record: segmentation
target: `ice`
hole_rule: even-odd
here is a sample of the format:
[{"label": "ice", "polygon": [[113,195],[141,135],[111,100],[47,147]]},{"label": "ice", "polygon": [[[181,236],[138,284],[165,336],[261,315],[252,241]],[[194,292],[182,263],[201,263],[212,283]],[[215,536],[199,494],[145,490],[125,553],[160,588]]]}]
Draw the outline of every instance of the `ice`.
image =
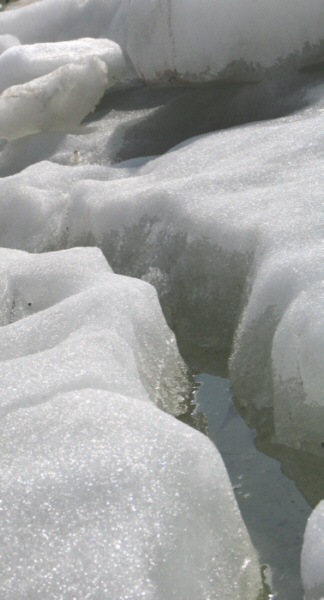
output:
[{"label": "ice", "polygon": [[1,540],[3,556],[1,586],[3,598],[51,598],[57,595],[68,598],[108,597],[112,600],[142,597],[158,600],[169,598],[188,600],[206,599],[237,600],[256,598],[260,585],[256,560],[242,524],[224,466],[215,448],[208,439],[145,402],[106,391],[84,389],[56,396],[40,406],[13,413],[1,422],[2,470],[2,501]]},{"label": "ice", "polygon": [[186,378],[186,369],[178,354],[174,337],[166,325],[154,289],[146,283],[112,274],[100,251],[96,249],[72,249],[68,251],[50,253],[38,256],[15,251],[1,250],[1,339],[1,412],[7,412],[20,406],[36,403],[61,391],[87,387],[112,390],[142,398],[148,396],[162,408],[176,414],[183,411],[184,396],[189,392],[189,383]]},{"label": "ice", "polygon": [[[12,86],[25,83],[31,80],[48,74],[65,65],[79,64],[89,57],[97,57],[106,64],[109,73],[108,78],[109,88],[125,79],[125,64],[120,46],[110,40],[85,38],[66,42],[36,44],[13,46],[3,53],[0,59],[0,92]],[[87,79],[89,75],[85,73],[83,78]]]},{"label": "ice", "polygon": [[0,35],[0,55],[8,49],[14,46],[19,46],[20,42],[17,37],[9,34],[3,34],[5,35]]},{"label": "ice", "polygon": [[[323,294],[322,147],[324,91],[320,70],[323,53],[321,1],[253,0],[202,2],[173,0],[44,0],[11,5],[0,14],[0,149],[0,320],[0,380],[4,521],[0,524],[6,555],[1,586],[5,600],[27,597],[116,598],[255,600],[260,584],[255,555],[237,510],[224,468],[216,451],[205,438],[158,409],[184,416],[192,388],[174,337],[163,318],[154,286],[169,326],[175,331],[181,352],[193,370],[230,375],[235,396],[250,423],[278,443],[323,456]],[[129,82],[143,85],[140,92],[129,89]],[[167,84],[174,90],[157,89]]]},{"label": "ice", "polygon": [[73,128],[78,125],[89,112],[93,111],[103,94],[107,85],[107,68],[103,61],[95,57],[90,57],[78,64],[70,64],[60,67],[49,74],[21,85],[17,85],[7,89],[0,97],[0,138],[11,140],[44,130]]},{"label": "ice", "polygon": [[[252,417],[256,409],[269,411],[270,426],[281,443],[323,454],[318,423],[323,410],[321,403],[322,377],[318,347],[323,325],[315,301],[323,275],[322,232],[322,192],[318,183],[322,177],[321,136],[323,113],[323,85],[303,89],[305,107],[288,116],[232,128],[193,138],[139,167],[132,161],[109,168],[88,165],[81,152],[80,163],[72,167],[45,162],[36,164],[1,182],[1,216],[0,239],[3,246],[38,252],[68,246],[95,244],[101,247],[115,270],[146,280],[155,285],[170,325],[175,326],[182,351],[196,370],[200,367],[195,348],[204,348],[214,367],[225,373],[228,359],[232,384],[241,404]],[[300,335],[309,348],[314,346],[314,358],[307,349],[301,359],[290,351],[295,311],[309,313],[300,326]],[[291,414],[291,404],[286,394],[288,388],[296,394],[291,402],[302,405],[301,412]],[[299,428],[299,415],[309,415]]]},{"label": "ice", "polygon": [[98,248],[75,248],[39,255],[4,249],[0,250],[1,318],[0,338],[1,474],[1,589],[2,599],[51,598],[60,594],[68,599],[107,596],[113,600],[140,597],[162,600],[173,597],[179,599],[256,600],[261,584],[257,558],[239,513],[224,465],[215,447],[206,437],[158,409],[154,404],[178,415],[184,408],[184,396],[190,389],[185,367],[178,353],[174,337],[164,321],[155,290],[146,282],[113,274]]},{"label": "ice", "polygon": [[270,3],[266,0],[260,0],[256,3],[250,0],[233,1],[225,0],[214,2],[207,0],[198,2],[185,0],[139,0],[129,3],[127,12],[128,26],[127,49],[133,64],[138,72],[146,81],[172,83],[183,81],[209,81],[214,79],[241,80],[253,81],[263,75],[266,69],[282,68],[282,63],[289,64],[295,68],[323,54],[322,0],[316,0],[310,5],[302,0],[275,0]]},{"label": "ice", "polygon": [[305,600],[322,600],[324,596],[324,580],[323,567],[324,547],[323,543],[324,525],[324,501],[321,501],[317,506],[309,518],[304,537],[304,541],[301,562],[301,567],[303,583],[305,595]]},{"label": "ice", "polygon": [[[276,440],[307,451],[322,455],[323,451],[323,411],[324,407],[323,392],[323,381],[324,347],[323,343],[324,323],[324,286],[323,281],[319,281],[300,293],[286,311],[277,329],[273,342],[272,356],[274,375],[274,412]],[[320,256],[323,265],[323,252]]]},{"label": "ice", "polygon": [[311,7],[302,0],[273,0],[270,6],[268,0],[260,0],[257,4],[252,0],[210,2],[206,0],[200,2],[179,0],[108,0],[44,0],[23,7],[19,10],[6,11],[0,15],[0,34],[13,34],[24,44],[61,41],[85,37],[107,37],[119,43],[141,79],[156,84],[211,81],[217,79],[254,81],[264,76],[266,70],[270,72],[284,68],[294,69],[319,59],[323,53],[322,26],[322,0],[312,0]]},{"label": "ice", "polygon": [[103,37],[109,24],[113,20],[120,5],[120,0],[39,0],[13,10],[7,10],[0,14],[0,34],[8,34],[15,35],[24,44],[64,41],[87,37]]}]

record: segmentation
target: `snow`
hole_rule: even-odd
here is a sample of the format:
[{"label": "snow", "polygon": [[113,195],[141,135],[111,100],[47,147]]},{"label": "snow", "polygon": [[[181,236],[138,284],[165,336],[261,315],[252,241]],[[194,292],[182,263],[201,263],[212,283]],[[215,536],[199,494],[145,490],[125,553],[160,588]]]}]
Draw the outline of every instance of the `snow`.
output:
[{"label": "snow", "polygon": [[112,390],[143,398],[143,385],[151,399],[170,412],[177,414],[182,411],[183,398],[189,386],[185,376],[186,370],[178,354],[174,336],[165,324],[155,290],[146,283],[112,274],[99,249],[75,249],[32,256],[15,250],[1,250],[1,286],[2,290],[1,317],[1,368],[2,412],[21,405],[37,402],[63,390],[87,387]]},{"label": "snow", "polygon": [[15,10],[7,10],[0,14],[0,34],[6,34],[15,35],[22,44],[28,44],[64,41],[87,37],[101,38],[108,25],[114,18],[121,2],[117,0],[67,0],[37,0],[20,7],[12,5]]},{"label": "snow", "polygon": [[[306,88],[305,97],[308,104],[293,115],[232,128],[191,139],[141,166],[131,161],[115,167],[87,165],[87,155],[80,152],[80,162],[73,166],[56,164],[50,161],[35,164],[1,182],[2,197],[0,239],[3,246],[37,252],[66,246],[87,245],[89,240],[102,248],[114,268],[155,284],[170,322],[177,323],[177,335],[189,344],[209,347],[214,354],[214,362],[225,365],[228,357],[231,380],[240,402],[248,410],[274,409],[274,429],[278,441],[323,455],[317,418],[323,409],[321,401],[322,377],[321,367],[323,322],[316,299],[323,274],[322,233],[322,191],[318,183],[322,177],[321,138],[323,114],[322,85]],[[299,338],[304,349],[302,355],[290,353],[296,315],[306,311],[306,317],[300,323]],[[309,416],[298,429],[299,417],[292,412],[287,388],[296,390],[289,394],[295,407],[300,402]],[[104,133],[98,129],[98,138],[93,131],[93,142],[103,139]],[[71,164],[76,136],[71,141]],[[183,314],[184,301],[189,309]],[[314,348],[311,360],[310,348]]]},{"label": "snow", "polygon": [[1,35],[0,38],[0,54],[1,54],[11,47],[19,45],[20,43],[17,37],[12,35],[6,34],[8,35]]},{"label": "snow", "polygon": [[323,545],[324,523],[324,501],[321,501],[314,510],[309,518],[304,536],[304,541],[301,562],[301,569],[305,596],[305,600],[321,600],[324,596],[324,586],[323,565],[324,549]]},{"label": "snow", "polygon": [[[85,38],[66,42],[36,44],[14,46],[5,51],[0,58],[0,92],[8,88],[46,75],[65,65],[79,64],[89,57],[97,57],[106,64],[109,74],[108,82],[110,87],[125,78],[125,64],[120,47],[110,40]],[[85,73],[84,78],[90,76]]]},{"label": "snow", "polygon": [[[204,599],[211,598],[255,600],[260,583],[255,555],[240,517],[219,455],[206,439],[158,409],[177,415],[185,411],[191,387],[174,338],[163,317],[154,287],[183,354],[193,369],[229,374],[236,397],[252,426],[265,428],[274,441],[323,457],[323,282],[322,144],[324,88],[320,71],[298,69],[322,64],[322,0],[259,0],[203,1],[161,0],[44,0],[10,5],[0,13],[0,276],[1,420],[6,492],[7,514],[0,539],[11,541],[2,587],[6,598],[103,595],[120,600],[127,597]],[[161,474],[161,456],[172,466],[166,479]],[[119,472],[125,475],[122,495],[118,487]],[[167,84],[192,88],[154,89]],[[87,493],[98,484],[103,495]],[[138,490],[138,505],[129,497]],[[46,544],[53,528],[53,545]]]},{"label": "snow", "polygon": [[183,600],[211,597],[224,600],[254,599],[258,591],[258,569],[238,511],[224,466],[213,445],[208,439],[145,402],[97,389],[81,390],[58,395],[42,405],[11,414],[1,423],[2,467],[2,481],[6,491],[2,498],[1,543],[4,554],[1,588],[3,598],[51,598],[58,594],[69,598],[108,597],[114,600],[139,597],[162,600],[173,597]]},{"label": "snow", "polygon": [[315,61],[323,54],[322,25],[322,0],[312,0],[311,5],[303,0],[272,0],[271,6],[267,0],[259,0],[257,4],[252,0],[222,0],[214,3],[207,0],[199,2],[179,0],[58,0],[47,0],[29,4],[18,10],[5,11],[0,17],[0,34],[14,35],[24,44],[64,41],[84,37],[106,37],[119,43],[129,58],[139,77],[153,83],[197,82],[223,79],[255,81],[264,76],[266,70],[280,68],[283,62],[293,68]]},{"label": "snow", "polygon": [[193,599],[255,600],[261,586],[258,561],[238,510],[224,465],[215,447],[206,437],[159,410],[154,404],[176,415],[184,409],[184,394],[189,392],[186,369],[178,353],[174,337],[164,321],[155,290],[145,282],[113,274],[97,248],[75,248],[65,251],[31,255],[15,250],[1,249],[1,379],[0,395],[1,419],[1,553],[3,557],[1,587],[3,598],[51,598],[55,595],[83,599],[89,595],[114,599],[132,597]]},{"label": "snow", "polygon": [[204,0],[199,2],[184,0],[140,0],[129,2],[127,13],[128,24],[127,49],[132,62],[139,74],[147,81],[171,83],[175,81],[188,81],[197,82],[224,79],[253,81],[263,76],[265,70],[277,68],[284,60],[296,66],[319,55],[323,52],[323,8],[321,0],[312,0],[311,5],[303,0],[274,0],[270,3],[266,0],[255,2],[251,0],[219,0],[215,2]]},{"label": "snow", "polygon": [[51,73],[35,79],[28,83],[11,87],[4,91],[0,97],[0,138],[11,140],[44,130],[73,128],[79,124],[89,112],[93,111],[103,94],[107,85],[107,69],[105,63],[98,58],[90,57],[78,64],[70,64],[59,67]]}]

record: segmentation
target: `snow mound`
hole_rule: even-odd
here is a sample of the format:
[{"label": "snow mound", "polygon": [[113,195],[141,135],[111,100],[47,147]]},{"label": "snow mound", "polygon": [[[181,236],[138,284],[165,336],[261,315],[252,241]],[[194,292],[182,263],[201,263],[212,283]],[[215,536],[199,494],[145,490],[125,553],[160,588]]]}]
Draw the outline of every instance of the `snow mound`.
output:
[{"label": "snow mound", "polygon": [[275,0],[270,3],[266,0],[260,0],[256,3],[252,0],[229,1],[225,0],[214,2],[207,0],[196,1],[178,0],[139,0],[128,4],[127,13],[128,24],[127,39],[127,49],[133,64],[140,75],[147,81],[154,82],[175,83],[181,81],[195,82],[222,79],[241,81],[252,81],[260,78],[268,68],[274,70],[283,66],[296,68],[323,54],[323,8],[321,0],[313,0],[311,5],[303,0]]},{"label": "snow mound", "polygon": [[88,596],[116,600],[134,595],[157,600],[174,597],[180,600],[206,600],[211,597],[226,600],[256,600],[261,584],[257,558],[241,518],[222,459],[215,447],[206,437],[158,409],[154,404],[177,414],[183,409],[183,397],[189,390],[185,367],[178,353],[174,337],[164,321],[155,290],[145,282],[113,274],[100,251],[95,248],[75,248],[70,250],[39,255],[1,249],[0,362],[1,456],[1,551],[3,566],[0,578],[3,599],[52,598],[57,595],[82,600]]},{"label": "snow mound", "polygon": [[[143,279],[156,287],[168,322],[175,327],[182,352],[197,371],[201,366],[198,355],[201,349],[213,368],[225,373],[228,360],[232,384],[241,404],[252,417],[256,410],[269,412],[270,424],[279,441],[323,455],[318,422],[323,410],[321,403],[322,376],[319,340],[323,330],[323,322],[315,296],[321,291],[320,282],[323,278],[322,225],[322,191],[318,183],[322,176],[322,129],[323,85],[304,90],[310,104],[293,115],[216,132],[189,140],[140,167],[135,160],[110,168],[81,164],[70,167],[43,161],[1,181],[0,239],[3,246],[38,252],[68,246],[96,244],[102,248],[114,270]],[[289,351],[296,332],[293,322],[304,310],[305,318],[299,318],[299,334],[309,348],[314,344],[313,360],[297,349]],[[293,404],[304,407],[294,413],[286,393],[289,388]]]},{"label": "snow mound", "polygon": [[324,575],[323,571],[324,549],[323,539],[324,533],[324,501],[321,501],[314,510],[309,518],[304,536],[304,541],[302,550],[301,565],[301,569],[305,596],[305,600],[322,600],[324,596]]},{"label": "snow mound", "polygon": [[0,55],[8,49],[12,47],[17,46],[21,43],[20,42],[17,37],[9,34],[2,34],[4,35],[0,35]]},{"label": "snow mound", "polygon": [[183,411],[183,397],[189,390],[185,367],[178,354],[175,339],[164,321],[154,288],[142,282],[112,274],[100,251],[96,249],[75,249],[36,256],[2,249],[0,253],[1,267],[1,324],[5,325],[0,329],[1,345],[1,412],[6,412],[18,407],[40,402],[61,391],[90,387],[111,390],[152,400],[164,409],[177,414]]},{"label": "snow mound", "polygon": [[[300,448],[322,455],[324,438],[323,433],[323,412],[324,408],[323,383],[324,346],[323,342],[324,324],[324,285],[322,280],[308,287],[305,291],[301,292],[288,308],[279,324],[273,341],[272,356],[274,376],[274,413],[276,437],[276,441],[286,443],[293,447]],[[319,258],[323,264],[324,255],[321,251]]]},{"label": "snow mound", "polygon": [[0,138],[11,140],[44,130],[67,129],[77,126],[89,112],[93,111],[105,91],[107,84],[107,69],[105,63],[98,58],[90,57],[78,64],[70,64],[60,67],[51,73],[27,83],[9,88],[0,96]]},{"label": "snow mound", "polygon": [[25,6],[17,7],[13,10],[5,11],[0,14],[0,34],[8,34],[15,35],[24,44],[65,41],[86,37],[103,37],[109,24],[114,18],[121,3],[121,0],[71,0],[43,0],[33,2]]},{"label": "snow mound", "polygon": [[[90,57],[97,57],[107,65],[108,73],[108,84],[110,88],[125,79],[125,64],[120,47],[110,40],[85,38],[66,42],[60,42],[53,44],[49,43],[13,46],[3,53],[0,58],[0,92],[8,88],[46,75],[65,65],[79,64]],[[89,74],[85,73],[84,77],[88,78]]]},{"label": "snow mound", "polygon": [[6,492],[2,496],[1,543],[3,559],[1,586],[3,599],[32,597],[49,599],[61,595],[68,599],[82,600],[88,596],[116,600],[129,597],[142,597],[158,600],[175,597],[179,600],[255,600],[260,589],[258,565],[237,507],[225,468],[215,447],[206,437],[145,402],[106,391],[84,389],[58,395],[40,406],[14,412],[1,421],[2,464],[1,479]]},{"label": "snow mound", "polygon": [[214,80],[254,81],[279,69],[296,69],[318,60],[324,54],[322,16],[322,0],[312,0],[311,5],[303,0],[273,0],[270,5],[268,0],[217,1],[149,0],[86,0],[43,0],[0,15],[0,34],[10,34],[15,36],[24,44],[47,42],[56,42],[84,37],[105,37],[118,43],[129,58],[139,77],[147,82],[161,85],[185,82],[204,82]]}]

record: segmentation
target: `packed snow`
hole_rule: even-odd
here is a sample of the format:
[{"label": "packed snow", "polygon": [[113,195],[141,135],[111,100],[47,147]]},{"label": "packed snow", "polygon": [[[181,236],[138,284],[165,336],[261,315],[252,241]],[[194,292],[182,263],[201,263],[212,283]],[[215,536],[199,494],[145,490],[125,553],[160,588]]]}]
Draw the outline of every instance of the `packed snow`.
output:
[{"label": "packed snow", "polygon": [[[207,347],[223,365],[230,355],[229,367],[231,379],[240,402],[247,408],[270,409],[274,411],[274,428],[278,441],[323,455],[321,431],[317,423],[323,407],[321,401],[323,347],[320,342],[324,327],[322,311],[313,304],[321,302],[321,282],[323,275],[322,224],[321,154],[323,113],[322,86],[315,86],[307,95],[309,104],[294,115],[212,133],[192,139],[138,168],[131,160],[118,168],[81,164],[73,166],[55,164],[51,161],[36,164],[0,182],[2,195],[0,237],[2,246],[36,252],[67,246],[95,244],[103,249],[114,269],[148,281],[156,286],[171,323],[176,323],[178,338],[187,338],[187,343]],[[294,312],[307,306],[298,336],[294,328]],[[291,335],[296,335],[294,356],[285,350],[291,346]],[[297,427],[302,411],[310,415]],[[289,397],[296,407],[301,404],[298,414],[291,408]],[[310,348],[314,348],[314,361],[310,357]],[[189,308],[183,312],[184,300]]]},{"label": "packed snow", "polygon": [[217,1],[201,0],[200,2],[179,0],[86,0],[43,0],[23,6],[20,10],[5,11],[0,20],[0,34],[14,35],[24,44],[70,40],[86,36],[95,37],[106,37],[119,43],[141,79],[153,83],[202,82],[217,79],[245,80],[250,81],[263,77],[266,71],[281,68],[281,63],[292,68],[309,64],[323,55],[323,8],[321,0],[312,0],[311,5],[303,0],[272,0],[271,4],[266,0]]},{"label": "packed snow", "polygon": [[80,64],[71,64],[60,67],[49,74],[33,80],[28,83],[11,87],[4,91],[0,97],[0,138],[11,140],[44,130],[73,128],[79,124],[89,112],[93,111],[103,94],[108,82],[106,64],[96,57],[90,57]]},{"label": "packed snow", "polygon": [[[80,64],[89,57],[97,57],[106,64],[108,72],[108,83],[110,87],[125,81],[125,63],[121,49],[117,44],[109,40],[85,38],[52,44],[11,45],[0,57],[0,91],[41,77],[48,74],[65,65]],[[89,78],[89,74],[85,73],[84,79]],[[73,81],[73,71],[69,76]]]},{"label": "packed snow", "polygon": [[16,250],[1,250],[1,389],[1,521],[2,557],[1,592],[3,598],[51,598],[58,594],[67,598],[106,597],[117,600],[129,597],[196,599],[201,598],[254,599],[261,587],[257,558],[237,508],[225,468],[216,449],[206,437],[154,407],[153,403],[171,413],[179,414],[185,409],[184,394],[190,390],[185,367],[178,353],[174,336],[166,325],[154,289],[145,282],[113,274],[100,251],[95,248],[77,248],[32,256]]},{"label": "packed snow", "polygon": [[154,289],[144,282],[112,274],[100,250],[80,248],[37,255],[2,249],[0,254],[1,268],[1,361],[2,412],[10,411],[11,407],[24,406],[25,402],[36,403],[58,392],[83,387],[106,389],[125,393],[124,384],[128,381],[128,395],[143,397],[143,386],[152,401],[172,414],[183,413],[184,396],[190,392],[186,376],[186,369],[178,354],[175,338],[166,325]]},{"label": "packed snow", "polygon": [[[191,385],[173,335],[163,318],[154,286],[166,318],[191,369],[230,375],[236,398],[250,423],[270,435],[274,442],[323,457],[323,369],[324,349],[322,164],[324,87],[321,71],[323,56],[323,17],[321,0],[274,1],[200,2],[176,0],[39,0],[10,4],[0,15],[0,187],[1,389],[4,501],[9,506],[1,537],[11,543],[2,583],[4,599],[60,595],[66,597],[152,598],[255,600],[260,588],[257,560],[237,509],[225,471],[216,449],[203,437],[160,410],[176,415],[185,413]],[[305,536],[304,564],[314,540]],[[305,590],[309,590],[308,568],[303,566]]]},{"label": "packed snow", "polygon": [[305,532],[301,563],[301,569],[305,594],[305,600],[322,600],[324,596],[324,575],[323,571],[324,549],[323,541],[324,529],[324,501],[321,501],[315,509],[309,518]]}]

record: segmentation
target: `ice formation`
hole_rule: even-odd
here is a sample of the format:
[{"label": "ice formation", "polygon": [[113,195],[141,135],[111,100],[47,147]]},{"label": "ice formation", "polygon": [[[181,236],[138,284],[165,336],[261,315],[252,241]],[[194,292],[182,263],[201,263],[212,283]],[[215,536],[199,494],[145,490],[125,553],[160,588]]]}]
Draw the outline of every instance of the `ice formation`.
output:
[{"label": "ice formation", "polygon": [[[177,0],[45,0],[15,4],[0,14],[0,181],[2,438],[6,462],[3,477],[16,482],[5,501],[11,504],[14,518],[5,521],[2,539],[13,536],[3,583],[5,598],[73,593],[80,599],[97,592],[119,599],[128,597],[202,599],[211,598],[254,600],[259,584],[255,555],[239,517],[220,458],[209,442],[154,406],[174,414],[181,413],[189,385],[171,333],[163,319],[152,284],[156,288],[165,316],[176,333],[181,350],[193,368],[229,372],[237,399],[254,425],[266,428],[277,442],[323,456],[323,295],[322,146],[324,88],[319,69],[323,49],[321,0],[272,1],[200,2]],[[110,495],[106,472],[115,480],[124,471],[125,498]],[[33,575],[16,590],[11,568],[15,562]],[[158,86],[191,83],[198,88],[171,90],[128,87],[142,83]],[[44,506],[32,532],[28,533],[35,506]],[[99,246],[115,271],[134,280],[112,273],[99,250],[76,246]],[[165,458],[172,467],[165,479],[160,473]],[[73,580],[80,559],[83,566],[82,580]],[[160,492],[165,495],[167,510],[160,509]],[[68,512],[65,498],[75,498]],[[138,487],[142,464],[147,468]],[[97,484],[103,496],[93,496]],[[103,560],[102,579],[96,579]],[[51,576],[57,567],[60,581]],[[24,543],[33,550],[25,556]],[[47,543],[53,527],[53,544]]]},{"label": "ice formation", "polygon": [[52,598],[57,595],[67,598],[105,597],[116,600],[141,597],[162,600],[166,598],[189,599],[255,600],[261,586],[257,559],[238,510],[224,465],[214,445],[204,436],[156,408],[154,403],[171,413],[180,414],[187,383],[185,367],[178,353],[174,337],[165,323],[154,289],[145,282],[113,274],[98,248],[77,248],[33,256],[16,250],[1,249],[0,409],[1,413],[1,553],[2,559],[1,598]]},{"label": "ice formation", "polygon": [[178,81],[202,82],[215,79],[242,80],[252,81],[261,77],[267,69],[276,70],[283,61],[297,67],[323,54],[323,8],[321,0],[313,0],[311,5],[303,0],[298,0],[293,3],[289,0],[260,0],[256,3],[250,0],[233,1],[225,0],[214,2],[203,0],[199,2],[184,0],[142,0],[129,3],[128,12],[127,51],[138,73],[147,81],[171,83]]},{"label": "ice formation", "polygon": [[294,68],[316,60],[323,54],[323,17],[321,0],[312,0],[311,5],[303,0],[272,0],[271,4],[266,0],[260,0],[257,4],[252,0],[210,2],[206,0],[200,2],[179,0],[86,0],[48,0],[29,4],[19,10],[8,11],[1,16],[0,34],[16,35],[23,44],[60,41],[83,37],[107,37],[118,42],[131,61],[139,77],[149,82],[159,83],[192,82],[210,81],[215,79],[254,80],[263,76],[266,70],[280,68],[282,61]]},{"label": "ice formation", "polygon": [[301,562],[301,567],[305,596],[305,600],[322,600],[324,596],[324,575],[323,570],[324,548],[323,544],[324,526],[324,501],[321,501],[315,509],[309,518],[304,537]]},{"label": "ice formation", "polygon": [[37,402],[58,392],[83,387],[106,389],[122,393],[127,382],[129,395],[143,397],[143,387],[153,402],[171,413],[178,414],[183,411],[183,398],[190,388],[185,376],[186,370],[178,354],[174,337],[166,325],[154,289],[144,282],[112,274],[99,249],[81,249],[37,255],[30,255],[17,251],[1,250],[1,323],[4,327],[0,329],[2,369],[1,386],[3,395],[1,411],[8,412],[13,407]]},{"label": "ice formation", "polygon": [[[117,44],[109,40],[86,38],[64,42],[23,45],[13,45],[3,52],[0,58],[0,93],[6,89],[47,75],[62,66],[80,64],[89,57],[97,57],[106,64],[108,71],[108,83],[110,87],[125,80],[125,63],[121,49]],[[85,73],[83,78],[88,80],[89,74]],[[69,75],[73,81],[73,70]],[[4,36],[5,42],[8,36]]]},{"label": "ice formation", "polygon": [[62,66],[50,73],[24,84],[11,87],[3,92],[0,97],[0,138],[11,140],[44,130],[73,128],[79,124],[89,112],[93,111],[103,94],[108,82],[106,64],[96,57],[89,57],[79,64],[70,64]]},{"label": "ice formation", "polygon": [[[321,401],[322,378],[321,365],[323,348],[320,341],[323,329],[320,282],[323,276],[322,229],[322,190],[318,184],[322,175],[321,145],[322,101],[322,85],[307,92],[308,106],[291,116],[212,133],[190,140],[142,166],[129,162],[116,168],[83,164],[87,160],[81,152],[79,164],[73,167],[47,162],[38,163],[1,182],[2,195],[0,237],[2,246],[34,251],[91,243],[101,246],[115,270],[148,280],[156,286],[172,323],[176,323],[179,338],[187,338],[187,344],[204,346],[214,353],[214,361],[225,362],[230,354],[230,371],[234,388],[242,404],[260,409],[274,409],[274,426],[278,441],[322,455],[321,434],[318,419],[323,409]],[[298,309],[304,313],[298,336],[294,325]],[[285,352],[293,334],[295,354]],[[310,348],[314,349],[314,361],[310,357]],[[184,301],[189,308],[183,312]],[[302,425],[297,427],[302,414]]]}]

